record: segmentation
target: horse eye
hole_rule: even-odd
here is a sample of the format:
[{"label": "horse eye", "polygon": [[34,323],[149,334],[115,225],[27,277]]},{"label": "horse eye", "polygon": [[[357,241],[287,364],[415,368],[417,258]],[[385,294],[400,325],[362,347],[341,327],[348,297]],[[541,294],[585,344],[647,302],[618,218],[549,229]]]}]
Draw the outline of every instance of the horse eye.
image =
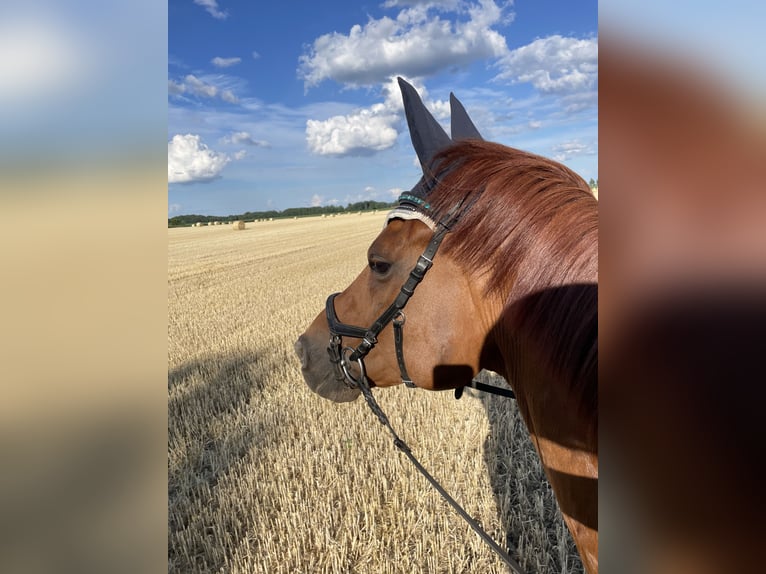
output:
[{"label": "horse eye", "polygon": [[387,262],[378,260],[369,260],[369,266],[372,271],[377,274],[382,275],[388,272],[391,266],[391,264]]}]

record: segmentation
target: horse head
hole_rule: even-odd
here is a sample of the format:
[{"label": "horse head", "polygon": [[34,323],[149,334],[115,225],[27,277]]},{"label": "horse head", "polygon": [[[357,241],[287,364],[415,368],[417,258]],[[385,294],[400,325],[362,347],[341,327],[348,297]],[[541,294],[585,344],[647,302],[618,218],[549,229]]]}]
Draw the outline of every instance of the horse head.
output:
[{"label": "horse head", "polygon": [[[424,105],[416,90],[400,77],[399,81],[412,142],[424,174],[414,187],[399,197],[399,206],[389,213],[384,228],[368,249],[366,267],[346,289],[329,300],[325,312],[321,312],[295,345],[308,386],[323,397],[340,402],[354,400],[360,392],[348,384],[344,368],[351,377],[359,377],[363,368],[371,386],[386,387],[404,382],[427,389],[445,389],[465,385],[479,369],[481,345],[487,326],[478,321],[480,312],[473,303],[481,299],[481,283],[469,277],[449,258],[439,253],[437,264],[428,267],[422,278],[409,288],[412,292],[400,309],[390,310],[391,306],[399,297],[441,224],[428,213],[438,186],[441,157],[457,140],[482,138],[460,102],[451,94],[451,138]],[[369,347],[361,364],[355,356],[348,362],[352,347],[365,343],[365,336],[388,310],[390,316],[367,341]],[[333,329],[333,319],[337,324],[356,327],[358,331]],[[342,343],[336,339],[339,348],[333,351],[333,337],[342,337]]]}]

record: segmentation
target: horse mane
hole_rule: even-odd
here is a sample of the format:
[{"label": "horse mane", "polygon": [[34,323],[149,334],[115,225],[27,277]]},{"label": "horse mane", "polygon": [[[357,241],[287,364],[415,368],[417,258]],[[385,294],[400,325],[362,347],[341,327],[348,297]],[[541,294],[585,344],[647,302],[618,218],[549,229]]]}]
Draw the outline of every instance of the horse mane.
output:
[{"label": "horse mane", "polygon": [[448,148],[438,156],[437,187],[430,195],[432,220],[439,221],[461,199],[466,206],[475,201],[454,227],[443,248],[472,274],[489,274],[487,289],[494,294],[522,295],[539,288],[597,279],[597,202],[583,179],[567,167],[547,158],[494,143],[480,140],[463,140]]},{"label": "horse mane", "polygon": [[459,200],[470,206],[445,239],[442,249],[469,274],[487,276],[487,296],[499,297],[504,307],[501,320],[511,332],[523,331],[528,339],[555,359],[555,364],[549,365],[558,379],[567,381],[576,392],[582,411],[590,417],[597,410],[597,338],[598,204],[584,180],[570,169],[552,160],[533,154],[482,140],[463,140],[443,151],[437,158],[436,176],[437,186],[429,196],[432,218],[439,222]]}]

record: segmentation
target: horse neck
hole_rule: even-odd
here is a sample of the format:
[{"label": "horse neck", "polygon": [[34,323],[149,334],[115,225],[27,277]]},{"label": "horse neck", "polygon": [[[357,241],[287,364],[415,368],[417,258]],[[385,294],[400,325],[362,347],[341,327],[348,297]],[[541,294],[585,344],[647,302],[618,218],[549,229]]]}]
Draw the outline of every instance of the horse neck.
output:
[{"label": "horse neck", "polygon": [[577,273],[570,272],[558,278],[550,277],[546,283],[524,293],[516,293],[507,300],[490,338],[500,359],[498,366],[515,391],[518,405],[567,523],[589,572],[597,572],[598,457],[597,452],[597,280],[594,256],[584,253],[578,259],[583,264]]},{"label": "horse neck", "polygon": [[[504,373],[519,397],[519,403],[528,423],[555,440],[595,451],[597,428],[597,308],[598,304],[597,269],[597,230],[593,229],[569,246],[569,253],[557,253],[558,259],[551,259],[551,250],[544,246],[529,255],[530,261],[520,261],[516,277],[526,277],[527,281],[516,280],[505,298],[491,337],[498,348]],[[559,418],[547,416],[551,412],[559,413]]]},{"label": "horse neck", "polygon": [[494,339],[499,348],[502,373],[513,387],[521,410],[531,431],[565,446],[593,452],[597,451],[597,284],[580,282],[548,287],[519,298],[506,307],[494,330]]},{"label": "horse neck", "polygon": [[[499,366],[519,397],[520,407],[531,425],[553,438],[595,450],[597,410],[597,375],[598,233],[590,214],[575,220],[567,229],[580,236],[563,238],[551,235],[549,241],[542,240],[520,260],[515,262],[511,274],[513,281],[504,292],[498,294],[496,309],[500,309],[488,340],[493,342],[501,358]],[[544,414],[554,409],[561,412],[561,418],[550,417]]]}]

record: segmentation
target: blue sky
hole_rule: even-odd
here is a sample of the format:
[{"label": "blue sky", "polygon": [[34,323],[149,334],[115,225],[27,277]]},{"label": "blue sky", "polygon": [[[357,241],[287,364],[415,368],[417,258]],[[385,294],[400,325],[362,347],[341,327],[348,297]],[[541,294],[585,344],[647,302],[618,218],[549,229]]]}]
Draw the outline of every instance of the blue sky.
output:
[{"label": "blue sky", "polygon": [[419,173],[394,79],[400,74],[414,85],[439,121],[449,126],[448,105],[450,90],[462,101],[484,138],[558,159],[587,179],[597,178],[597,2],[466,0],[385,0],[369,3],[347,0],[316,2],[254,2],[250,0],[170,0],[168,7],[168,214],[226,215],[268,209],[349,203],[364,200],[390,201],[417,182]]}]

